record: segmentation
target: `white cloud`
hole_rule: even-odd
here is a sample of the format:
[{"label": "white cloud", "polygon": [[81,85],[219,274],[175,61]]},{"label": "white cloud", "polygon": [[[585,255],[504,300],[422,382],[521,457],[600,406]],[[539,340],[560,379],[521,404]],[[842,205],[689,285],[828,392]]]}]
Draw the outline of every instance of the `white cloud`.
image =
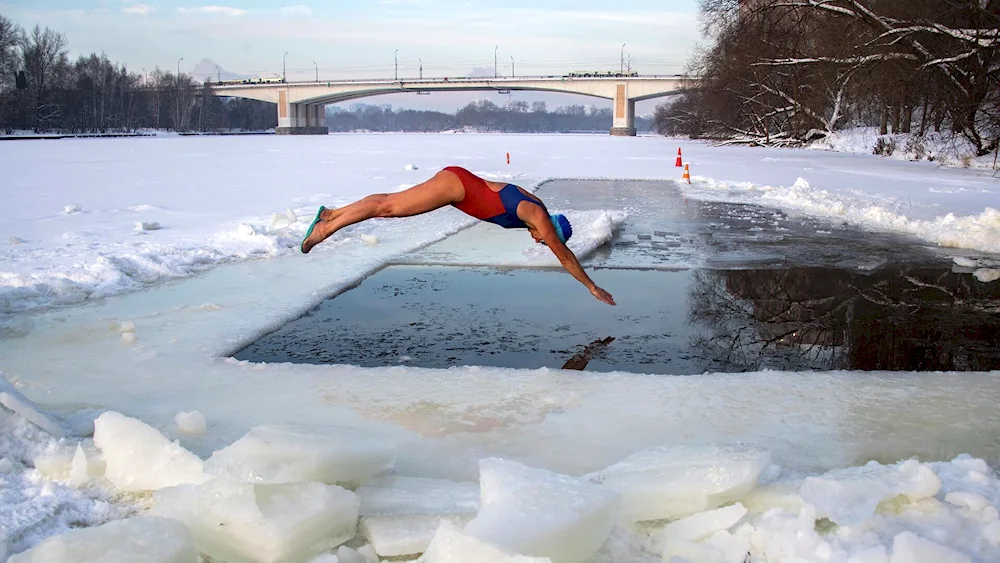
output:
[{"label": "white cloud", "polygon": [[246,14],[246,10],[224,6],[219,6],[211,5],[209,6],[205,6],[190,8],[186,8],[182,7],[177,9],[179,13],[187,15],[194,14],[202,14],[217,15],[232,16],[234,17]]},{"label": "white cloud", "polygon": [[296,5],[294,6],[289,6],[283,7],[279,10],[283,15],[287,15],[306,16],[310,15],[314,12],[309,6],[303,5]]},{"label": "white cloud", "polygon": [[137,15],[146,15],[152,12],[153,8],[147,5],[143,4],[126,4],[122,9],[124,12]]}]

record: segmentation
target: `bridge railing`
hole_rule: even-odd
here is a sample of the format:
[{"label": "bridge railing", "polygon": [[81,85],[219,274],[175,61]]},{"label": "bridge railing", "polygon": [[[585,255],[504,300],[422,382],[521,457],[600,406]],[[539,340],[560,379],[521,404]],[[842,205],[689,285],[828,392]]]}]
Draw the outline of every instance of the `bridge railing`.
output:
[{"label": "bridge railing", "polygon": [[290,81],[279,79],[246,79],[211,82],[206,84],[218,87],[226,87],[230,86],[241,87],[271,86],[282,84],[292,85],[341,84],[430,84],[476,82],[518,82],[532,80],[567,81],[602,81],[612,79],[643,80],[672,79],[685,79],[686,75],[666,75],[593,76],[575,75],[538,75],[486,77],[442,77],[424,78],[414,77],[410,78],[386,79],[379,78],[359,79],[312,80]]}]

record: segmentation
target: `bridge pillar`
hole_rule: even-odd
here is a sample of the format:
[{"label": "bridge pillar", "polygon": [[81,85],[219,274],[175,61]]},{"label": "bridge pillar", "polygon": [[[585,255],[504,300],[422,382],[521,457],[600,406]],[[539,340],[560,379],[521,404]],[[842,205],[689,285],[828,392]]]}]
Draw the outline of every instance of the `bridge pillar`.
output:
[{"label": "bridge pillar", "polygon": [[325,112],[323,105],[313,105],[298,103],[292,103],[288,101],[287,88],[279,91],[279,98],[277,106],[278,116],[278,125],[275,130],[275,134],[318,134],[323,135],[328,134],[328,129],[325,125]]},{"label": "bridge pillar", "polygon": [[635,100],[628,98],[628,84],[617,84],[615,87],[615,96],[613,102],[613,122],[610,134],[617,136],[636,136],[635,121]]}]

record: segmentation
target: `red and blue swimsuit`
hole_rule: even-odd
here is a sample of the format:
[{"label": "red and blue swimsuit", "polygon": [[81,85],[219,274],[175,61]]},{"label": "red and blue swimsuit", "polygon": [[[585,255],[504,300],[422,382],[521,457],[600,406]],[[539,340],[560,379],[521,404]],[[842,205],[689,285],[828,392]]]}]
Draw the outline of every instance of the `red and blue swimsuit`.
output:
[{"label": "red and blue swimsuit", "polygon": [[517,216],[517,207],[521,201],[527,201],[545,208],[538,200],[524,194],[516,185],[508,184],[499,191],[492,191],[483,179],[460,167],[451,166],[443,169],[456,174],[461,181],[465,190],[465,196],[463,200],[452,205],[456,208],[473,217],[496,224],[504,228],[527,228],[526,224]]}]

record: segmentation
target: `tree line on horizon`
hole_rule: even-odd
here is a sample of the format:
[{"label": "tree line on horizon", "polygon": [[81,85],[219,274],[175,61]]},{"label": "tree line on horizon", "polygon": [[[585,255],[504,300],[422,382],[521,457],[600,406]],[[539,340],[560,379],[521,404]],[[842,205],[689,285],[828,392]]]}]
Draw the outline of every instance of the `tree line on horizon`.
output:
[{"label": "tree line on horizon", "polygon": [[80,55],[75,62],[69,60],[67,39],[64,34],[38,26],[26,31],[0,13],[0,131],[30,130],[37,132],[106,133],[134,132],[143,129],[159,129],[180,131],[257,130],[276,127],[277,119],[273,104],[251,100],[217,97],[187,74],[177,74],[157,68],[148,73],[134,72],[109,60],[105,54]]},{"label": "tree line on horizon", "polygon": [[[395,109],[390,105],[353,104],[347,110],[331,106],[327,113],[326,122],[332,132],[371,131],[433,132],[455,130],[469,130],[495,132],[539,133],[604,132],[611,130],[613,119],[611,108],[598,108],[594,106],[575,105],[561,106],[550,112],[545,101],[516,101],[501,105],[488,100],[470,103],[453,113],[427,110]],[[647,132],[652,126],[652,119],[636,117],[636,129]]]},{"label": "tree line on horizon", "polygon": [[657,106],[653,127],[663,134],[771,145],[796,144],[825,137],[841,129],[859,126],[877,127],[882,134],[903,133],[920,136],[933,132],[949,132],[966,139],[978,157],[997,150],[1000,139],[1000,0],[700,0],[699,14],[703,32],[712,43],[696,52],[689,63],[688,74],[697,77],[695,86],[671,103]]}]

